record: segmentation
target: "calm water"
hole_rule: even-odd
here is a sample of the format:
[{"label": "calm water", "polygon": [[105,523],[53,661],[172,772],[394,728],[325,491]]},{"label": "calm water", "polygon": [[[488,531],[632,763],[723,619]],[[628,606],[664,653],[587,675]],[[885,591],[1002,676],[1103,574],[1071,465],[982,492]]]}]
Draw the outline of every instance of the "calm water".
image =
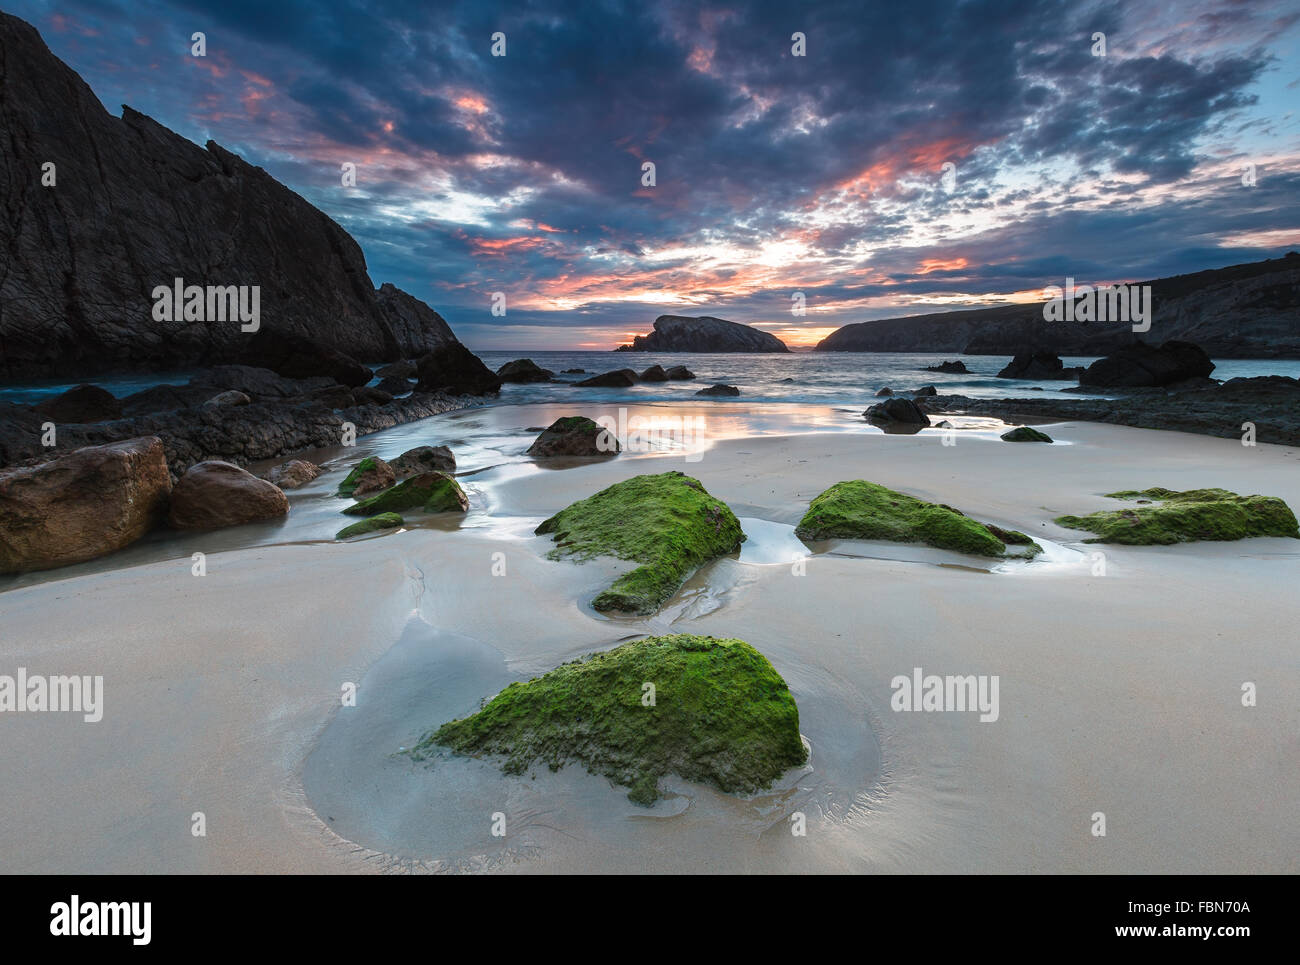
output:
[{"label": "calm water", "polygon": [[[1058,392],[1070,383],[1055,381],[1038,382],[995,378],[1011,357],[885,353],[701,354],[651,353],[618,353],[607,351],[542,352],[527,353],[492,351],[477,353],[493,371],[509,361],[525,356],[553,371],[562,382],[503,386],[500,402],[508,404],[583,401],[656,402],[692,399],[698,389],[717,382],[738,386],[745,401],[860,406],[882,386],[900,392],[933,383],[940,393],[992,398],[1038,396],[1043,392]],[[653,364],[687,366],[697,377],[694,382],[647,383],[624,389],[577,388],[572,384],[591,375],[621,368],[632,368],[639,372]],[[1300,360],[1227,360],[1217,362],[1213,375],[1220,379],[1276,374],[1300,378]],[[180,372],[105,377],[94,382],[121,397],[154,385],[186,383],[190,373]],[[0,401],[32,404],[78,384],[63,379],[0,386]],[[956,375],[922,371],[928,366],[960,358],[972,374]],[[1095,357],[1065,357],[1065,366],[1088,365]],[[587,374],[560,374],[569,368],[584,368]]]}]

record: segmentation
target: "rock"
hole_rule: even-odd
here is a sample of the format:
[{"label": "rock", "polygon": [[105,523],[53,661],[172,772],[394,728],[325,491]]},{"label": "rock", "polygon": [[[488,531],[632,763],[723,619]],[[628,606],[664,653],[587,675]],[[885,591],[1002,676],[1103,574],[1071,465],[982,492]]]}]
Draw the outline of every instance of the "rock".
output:
[{"label": "rock", "polygon": [[946,361],[936,366],[925,367],[922,371],[926,371],[939,372],[953,374],[969,374],[969,371],[962,361],[959,360],[955,361]]},{"label": "rock", "polygon": [[891,387],[883,387],[875,393],[876,397],[888,397],[893,396],[894,393]]},{"label": "rock", "polygon": [[563,370],[563,374],[585,374],[586,370],[583,368],[570,368]]},{"label": "rock", "polygon": [[282,517],[289,512],[289,500],[278,487],[228,462],[211,460],[195,464],[183,475],[172,491],[167,521],[173,528],[187,530],[211,530]]},{"label": "rock", "polygon": [[1133,344],[1091,364],[1080,377],[1080,384],[1105,388],[1152,386],[1163,386],[1188,379],[1208,377],[1216,366],[1200,347],[1188,342],[1171,340],[1156,348],[1138,339]]},{"label": "rock", "polygon": [[343,512],[349,515],[371,516],[387,512],[399,512],[412,509],[421,509],[427,512],[441,512],[448,511],[467,512],[469,505],[467,497],[454,478],[440,472],[427,472],[411,476],[382,492],[345,508]]},{"label": "rock", "polygon": [[318,477],[323,471],[318,465],[305,460],[293,459],[274,467],[262,477],[282,490],[297,489]]},{"label": "rock", "polygon": [[251,404],[251,399],[245,393],[234,390],[227,390],[207,400],[202,404],[205,406],[239,406]]},{"label": "rock", "polygon": [[381,530],[397,528],[404,524],[402,517],[396,513],[388,512],[378,514],[349,525],[340,530],[336,534],[335,539],[345,539],[355,536]]},{"label": "rock", "polygon": [[68,390],[56,397],[41,402],[34,407],[38,413],[57,424],[88,424],[112,420],[121,417],[122,405],[111,393],[95,385],[82,384]]},{"label": "rock", "polygon": [[553,371],[539,367],[530,359],[525,358],[507,362],[498,369],[496,374],[503,383],[531,383],[548,381],[554,377]]},{"label": "rock", "polygon": [[421,446],[406,451],[390,463],[397,479],[401,480],[422,472],[436,471],[451,474],[456,471],[456,460],[451,450],[445,446]]},{"label": "rock", "polygon": [[631,369],[621,369],[604,373],[575,383],[578,387],[629,387],[635,385],[637,380],[637,373]]},{"label": "rock", "polygon": [[715,384],[695,393],[696,396],[716,397],[732,397],[741,395],[740,391],[737,387],[725,384]]},{"label": "rock", "polygon": [[141,537],[163,518],[172,486],[161,440],[153,436],[80,449],[35,467],[15,469],[0,473],[0,574],[48,569],[89,560],[125,547]]},{"label": "rock", "polygon": [[696,378],[695,374],[683,365],[675,365],[666,369],[666,374],[670,380],[692,380]]},{"label": "rock", "polygon": [[254,400],[277,400],[307,395],[324,388],[339,385],[332,378],[317,376],[301,379],[287,378],[267,368],[245,365],[218,365],[192,376],[187,389],[194,391],[207,389],[206,399],[217,391],[232,390],[243,392]]},{"label": "rock", "polygon": [[[375,405],[380,406],[385,405],[393,400],[393,394],[378,386],[362,386],[352,390],[354,405]],[[411,387],[407,384],[401,387],[409,392]]]},{"label": "rock", "polygon": [[1077,367],[1067,369],[1057,354],[1047,352],[1027,352],[1016,354],[1008,365],[998,372],[997,377],[1027,380],[1063,380],[1076,379],[1083,370]]},{"label": "rock", "polygon": [[408,394],[414,390],[414,384],[403,378],[391,377],[384,377],[374,388],[386,394],[391,398]]},{"label": "rock", "polygon": [[[445,334],[441,330],[405,325],[373,289],[360,247],[337,223],[265,172],[210,141],[204,149],[126,106],[120,118],[110,115],[80,77],[51,53],[34,27],[16,17],[0,13],[0,46],[4,60],[0,121],[5,147],[0,207],[5,213],[4,271],[0,286],[0,380],[99,372],[179,370],[214,361],[236,361],[250,340],[238,319],[195,321],[175,312],[171,321],[154,320],[152,291],[182,276],[185,286],[259,286],[261,329],[310,336],[353,358],[386,359],[427,353]],[[57,164],[58,188],[41,186],[44,162]]]},{"label": "rock", "polygon": [[1109,498],[1158,503],[1111,511],[1101,511],[1082,516],[1061,516],[1054,521],[1068,528],[1090,531],[1098,535],[1084,542],[1140,545],[1163,545],[1200,540],[1227,541],[1255,537],[1300,538],[1295,514],[1282,499],[1257,495],[1243,496],[1221,489],[1203,489],[1180,492],[1158,487],[1141,491],[1124,491],[1107,494]]},{"label": "rock", "polygon": [[788,348],[781,340],[770,334],[745,325],[710,316],[692,317],[665,315],[655,319],[653,332],[645,336],[636,336],[631,344],[620,349],[626,351],[683,352],[739,352],[752,353],[789,352]]},{"label": "rock", "polygon": [[357,404],[352,390],[342,385],[332,385],[312,393],[311,399],[334,410],[347,408]]},{"label": "rock", "polygon": [[895,397],[871,406],[862,414],[871,422],[893,422],[923,426],[931,425],[928,416],[910,399]]},{"label": "rock", "polygon": [[337,495],[360,497],[369,493],[381,491],[391,486],[397,481],[395,470],[383,459],[376,457],[365,457],[349,472],[337,489]]},{"label": "rock", "polygon": [[656,364],[645,369],[640,375],[641,381],[654,382],[662,382],[669,381],[669,376],[662,366]]},{"label": "rock", "polygon": [[400,360],[381,366],[375,370],[374,375],[382,379],[392,379],[411,380],[417,378],[418,370],[414,362],[406,360]]},{"label": "rock", "polygon": [[443,392],[449,395],[493,395],[498,393],[502,382],[482,361],[459,342],[452,342],[438,348],[421,358],[417,363],[419,380],[416,391],[423,392]]},{"label": "rock", "polygon": [[915,397],[927,397],[937,395],[937,389],[932,385],[929,385],[913,390],[912,395]]},{"label": "rock", "polygon": [[[361,353],[359,357],[389,359],[399,355],[405,359],[417,357],[441,346],[458,342],[453,331],[440,314],[424,302],[389,283],[385,283],[375,293],[375,300],[382,316],[391,331],[396,352],[376,353]],[[410,371],[401,377],[414,378],[416,371]]]},{"label": "rock", "polygon": [[[805,540],[858,539],[919,543],[968,554],[992,557],[1037,555],[1042,548],[1022,533],[1002,530],[973,520],[951,507],[927,502],[864,480],[854,480],[837,483],[813,499],[806,514],[796,528],[796,535]],[[1025,546],[1025,551],[1009,554],[1009,545]]]},{"label": "rock", "polygon": [[1014,442],[1029,442],[1052,443],[1051,437],[1040,431],[1026,426],[1022,426],[1003,433],[1000,437],[1003,441]]},{"label": "rock", "polygon": [[947,420],[942,420],[937,423],[932,424],[934,428],[947,429],[955,428],[951,422]]},{"label": "rock", "polygon": [[589,418],[577,416],[559,418],[542,432],[529,448],[527,454],[537,457],[568,456],[608,456],[616,454],[620,451],[619,441],[613,435]]},{"label": "rock", "polygon": [[642,475],[617,483],[587,499],[576,502],[536,527],[537,535],[553,535],[557,545],[550,553],[551,558],[602,556],[634,561],[643,565],[617,579],[611,587],[597,595],[591,604],[598,611],[617,610],[644,614],[654,612],[678,590],[688,575],[706,562],[737,551],[744,536],[739,523],[727,505],[708,494],[698,480],[675,471],[655,475]]},{"label": "rock", "polygon": [[[440,745],[467,756],[505,756],[504,772],[522,776],[539,760],[555,769],[570,760],[629,788],[628,798],[647,807],[659,798],[658,780],[671,774],[736,794],[751,794],[768,787],[790,769],[804,764],[808,755],[800,737],[798,709],[785,682],[764,656],[742,640],[675,635],[639,639],[564,665],[540,677],[508,686],[476,714],[443,725],[411,751],[418,758]],[[661,693],[675,695],[654,705],[652,725],[647,725],[647,708],[623,695],[642,693],[645,681],[653,681]]]},{"label": "rock", "polygon": [[264,329],[251,336],[241,355],[241,361],[250,365],[266,368],[284,377],[298,379],[313,377],[326,377],[346,386],[355,387],[365,385],[374,377],[370,369],[353,358],[315,338]]},{"label": "rock", "polygon": [[174,411],[198,405],[212,396],[211,389],[200,386],[181,386],[165,384],[151,387],[132,394],[121,399],[121,416],[128,418],[151,413]]}]

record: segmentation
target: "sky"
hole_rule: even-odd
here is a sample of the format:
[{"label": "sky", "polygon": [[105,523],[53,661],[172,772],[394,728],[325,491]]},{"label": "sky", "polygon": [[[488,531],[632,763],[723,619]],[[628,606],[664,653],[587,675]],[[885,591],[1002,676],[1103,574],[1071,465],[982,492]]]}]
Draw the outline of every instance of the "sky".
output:
[{"label": "sky", "polygon": [[[151,0],[2,1],[4,9],[34,23],[53,52],[80,73],[112,113],[125,103],[200,144],[212,139],[263,168],[334,218],[359,241],[375,285],[390,281],[434,306],[472,350],[607,349],[649,330],[658,314],[714,315],[758,326],[797,347],[810,346],[841,325],[880,318],[1041,299],[1049,285],[1131,282],[1279,256],[1300,243],[1300,3],[1259,0],[1099,3],[1047,0],[758,3],[236,0],[173,2]],[[193,55],[193,33],[204,33],[205,57]],[[344,164],[355,164],[356,184],[343,184]],[[504,315],[492,315],[495,293],[504,293]],[[504,35],[504,56],[492,55],[496,34]]]}]

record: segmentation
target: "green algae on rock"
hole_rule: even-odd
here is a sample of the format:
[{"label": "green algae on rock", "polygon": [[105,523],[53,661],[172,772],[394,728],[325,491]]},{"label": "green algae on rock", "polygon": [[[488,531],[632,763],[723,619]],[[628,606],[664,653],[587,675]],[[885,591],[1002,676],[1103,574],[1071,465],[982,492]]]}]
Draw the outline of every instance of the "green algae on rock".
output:
[{"label": "green algae on rock", "polygon": [[[840,538],[922,543],[939,548],[988,557],[1021,556],[1032,557],[1043,551],[1041,547],[1025,534],[981,523],[946,505],[930,503],[864,480],[838,482],[812,500],[808,510],[795,531],[798,537],[809,540]],[[1024,547],[1024,552],[1009,553],[1009,545]]]},{"label": "green algae on rock", "polygon": [[424,472],[410,477],[383,491],[344,509],[342,513],[352,515],[373,516],[381,513],[415,509],[431,512],[453,511],[464,512],[468,510],[468,499],[456,480],[442,472]]},{"label": "green algae on rock", "polygon": [[397,528],[403,525],[404,521],[400,515],[390,512],[381,513],[345,527],[336,533],[335,539],[344,539],[380,530]]},{"label": "green algae on rock", "polygon": [[713,785],[726,792],[748,794],[767,788],[788,769],[805,764],[807,754],[800,737],[798,709],[785,681],[764,656],[744,641],[683,634],[645,638],[568,663],[527,682],[512,682],[476,714],[445,724],[423,738],[411,752],[418,760],[440,745],[469,756],[502,755],[505,774],[520,775],[539,759],[555,771],[571,760],[632,790],[627,795],[636,803],[649,806],[659,797],[658,779],[670,774]]},{"label": "green algae on rock", "polygon": [[1045,433],[1027,426],[1021,426],[1004,433],[999,437],[1004,441],[1013,442],[1029,442],[1052,443],[1052,438]]},{"label": "green algae on rock", "polygon": [[378,475],[381,471],[381,467],[388,465],[374,457],[365,457],[353,468],[339,485],[336,495],[343,496],[352,496],[362,478],[368,474]]},{"label": "green algae on rock", "polygon": [[1153,501],[1147,504],[1110,511],[1099,511],[1083,516],[1063,515],[1055,520],[1059,525],[1098,534],[1084,542],[1140,545],[1165,545],[1189,541],[1228,541],[1254,537],[1281,537],[1300,538],[1295,515],[1285,502],[1278,498],[1255,495],[1243,496],[1218,488],[1199,489],[1180,492],[1156,487],[1141,491],[1129,490],[1107,494],[1108,498]]},{"label": "green algae on rock", "polygon": [[661,474],[635,476],[575,503],[543,522],[535,531],[539,535],[553,534],[557,546],[548,554],[550,558],[610,556],[644,564],[619,578],[591,602],[595,610],[652,613],[677,590],[692,570],[715,558],[737,551],[744,538],[739,522],[726,504],[708,494],[698,480],[675,470]]}]

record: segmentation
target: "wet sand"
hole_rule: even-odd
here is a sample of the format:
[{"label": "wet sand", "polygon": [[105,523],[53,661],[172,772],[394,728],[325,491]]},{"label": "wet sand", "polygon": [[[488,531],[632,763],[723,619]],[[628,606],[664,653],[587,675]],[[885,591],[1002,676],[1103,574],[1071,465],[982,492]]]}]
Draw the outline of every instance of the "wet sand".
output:
[{"label": "wet sand", "polygon": [[[1060,446],[1001,444],[989,423],[965,422],[954,447],[934,433],[888,437],[830,409],[792,413],[723,405],[695,407],[709,419],[710,445],[697,462],[670,451],[543,471],[518,454],[555,414],[541,407],[502,407],[449,414],[364,438],[346,463],[371,450],[389,456],[418,444],[452,444],[474,507],[471,514],[339,545],[328,540],[343,518],[330,496],[345,463],[294,497],[294,512],[278,531],[227,531],[209,552],[207,576],[195,578],[179,544],[133,566],[57,574],[0,593],[0,672],[104,674],[105,715],[97,725],[68,714],[3,714],[0,768],[21,778],[0,783],[0,870],[11,872],[690,871],[896,872],[1295,872],[1300,839],[1293,817],[1300,790],[1300,661],[1296,649],[1300,541],[1277,539],[1155,547],[1089,546],[1050,519],[1109,505],[1099,494],[1122,488],[1215,486],[1279,496],[1300,508],[1300,451],[1189,435],[1079,423],[1047,427]],[[444,720],[470,712],[503,685],[642,633],[693,632],[742,637],[770,658],[797,697],[810,765],[749,800],[671,779],[668,797],[649,810],[630,805],[623,790],[573,767],[507,778],[493,763],[440,756],[421,764],[395,753]],[[565,505],[629,475],[670,469],[691,473],[749,524],[751,546],[699,573],[652,619],[606,618],[586,604],[626,564],[551,562],[533,526]],[[1044,560],[998,564],[907,546],[845,542],[812,545],[804,566],[793,566],[791,528],[821,489],[847,478],[867,478],[1050,542]],[[920,666],[927,673],[1000,675],[1000,719],[982,724],[975,713],[898,713],[890,709],[890,679]],[[1258,707],[1240,705],[1244,681],[1258,685]],[[357,683],[357,707],[340,706],[344,683]],[[191,836],[193,812],[205,812],[207,837]],[[790,834],[792,813],[806,814],[807,835]],[[1106,813],[1107,836],[1090,834],[1096,811]],[[495,813],[505,815],[505,838],[490,834]],[[1094,575],[1097,550],[1105,553],[1105,575]]]}]

